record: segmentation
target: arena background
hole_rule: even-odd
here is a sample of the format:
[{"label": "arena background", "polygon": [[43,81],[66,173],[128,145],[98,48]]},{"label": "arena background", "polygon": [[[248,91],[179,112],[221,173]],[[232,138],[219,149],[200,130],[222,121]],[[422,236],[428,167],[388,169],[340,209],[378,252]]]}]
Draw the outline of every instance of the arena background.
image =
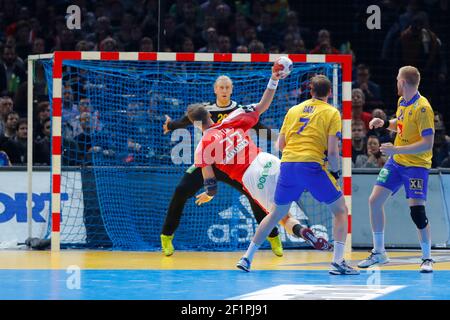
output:
[{"label": "arena background", "polygon": [[[433,249],[446,248],[450,245],[449,219],[450,189],[448,169],[450,165],[450,113],[447,105],[450,98],[450,84],[448,70],[450,59],[450,0],[436,0],[332,1],[328,0],[304,1],[271,0],[251,1],[204,1],[198,0],[176,1],[90,1],[2,0],[0,4],[0,114],[0,150],[6,153],[11,163],[0,167],[0,226],[1,246],[6,249],[26,248],[23,243],[28,235],[26,207],[26,140],[23,135],[27,114],[27,57],[57,51],[180,52],[318,54],[351,54],[353,58],[353,88],[361,88],[365,97],[364,103],[354,102],[353,120],[366,125],[373,112],[390,117],[394,116],[397,100],[395,80],[399,66],[416,65],[422,73],[421,93],[429,99],[436,115],[435,122],[436,130],[432,176],[433,196],[430,205],[430,221],[436,225],[433,236]],[[51,149],[47,126],[51,112],[49,105],[51,61],[47,66],[45,60],[41,68],[37,68],[33,84],[33,109],[34,117],[33,132],[34,199],[36,207],[33,213],[33,231],[38,238],[49,238],[48,206],[50,189],[49,170]],[[353,196],[358,200],[358,210],[353,210],[352,240],[355,248],[371,247],[367,208],[364,204],[380,166],[361,158],[359,162],[354,156]],[[417,249],[418,245],[407,207],[401,205],[403,195],[399,193],[387,209],[397,214],[388,225],[386,240],[389,248]],[[94,240],[89,248],[109,250],[112,246],[96,214],[91,219],[96,226]],[[74,4],[81,8],[81,27],[72,30],[67,27],[67,7]],[[152,118],[154,128],[162,128],[165,113],[171,111],[173,118],[183,115],[185,108],[184,104],[179,109],[165,110]],[[354,137],[353,154],[364,154],[369,133],[367,128],[362,136]],[[76,108],[80,106],[79,88],[72,83],[64,90],[68,100],[74,99]],[[48,295],[43,298],[92,298],[92,292],[85,295]],[[410,261],[400,253],[397,263],[410,271]],[[446,250],[441,256],[442,270],[447,270],[448,256]],[[182,168],[167,177],[169,185],[182,172]],[[63,270],[69,261],[76,264],[78,257],[60,263],[56,268]],[[79,129],[79,110],[74,110],[75,131]],[[150,247],[144,246],[137,249],[158,251],[158,243],[154,242]],[[73,223],[78,226],[86,222],[82,212]],[[246,292],[236,292],[216,297],[223,298],[236,297]],[[448,299],[448,293],[444,291],[432,297]],[[76,183],[78,190],[89,191],[93,186],[88,182],[87,189]],[[206,208],[195,223],[201,226],[201,218],[208,215]],[[85,171],[80,173],[88,181],[93,173]],[[100,206],[94,196],[89,202],[92,207]],[[233,246],[221,250],[242,250],[242,246]],[[387,142],[394,137],[385,135],[378,138]],[[151,298],[171,297],[180,298],[182,294],[173,296],[169,294]],[[51,269],[52,265],[44,261],[40,267]],[[154,225],[154,235],[158,237],[159,225]],[[157,208],[164,215],[165,202]],[[170,152],[169,148],[161,147],[161,154]],[[6,261],[15,261],[14,255],[6,256]],[[138,184],[139,174],[130,177]],[[19,297],[21,292],[13,292],[10,297]],[[393,297],[412,299],[406,294]],[[70,166],[79,166],[78,158]],[[395,226],[406,223],[400,231]],[[3,279],[9,279],[11,275],[5,274]],[[436,286],[429,290],[436,294]],[[117,269],[128,267],[120,264]],[[231,204],[239,205],[239,199]],[[191,204],[190,211],[197,209]],[[393,280],[390,285],[399,285]],[[136,268],[147,268],[139,264]],[[420,281],[413,285],[420,287]]]}]

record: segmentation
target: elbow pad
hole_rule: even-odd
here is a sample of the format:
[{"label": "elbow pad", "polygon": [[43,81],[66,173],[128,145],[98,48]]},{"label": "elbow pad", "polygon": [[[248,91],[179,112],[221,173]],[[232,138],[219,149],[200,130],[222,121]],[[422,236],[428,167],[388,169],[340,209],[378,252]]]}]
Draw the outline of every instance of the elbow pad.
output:
[{"label": "elbow pad", "polygon": [[204,185],[206,192],[209,196],[215,196],[218,188],[217,181],[215,178],[210,178],[212,179],[207,179],[204,181]]}]

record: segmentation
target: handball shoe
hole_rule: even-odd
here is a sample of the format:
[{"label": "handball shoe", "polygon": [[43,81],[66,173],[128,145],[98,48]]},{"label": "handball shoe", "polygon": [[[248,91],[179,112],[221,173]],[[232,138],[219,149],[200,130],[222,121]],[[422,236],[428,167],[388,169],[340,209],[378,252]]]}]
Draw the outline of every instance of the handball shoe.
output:
[{"label": "handball shoe", "polygon": [[267,237],[267,239],[270,243],[270,244],[272,251],[275,255],[280,257],[283,256],[283,249],[280,237],[280,235],[278,235],[274,237]]},{"label": "handball shoe", "polygon": [[374,265],[379,264],[379,265],[388,263],[389,262],[389,258],[387,256],[386,252],[379,253],[372,250],[371,253],[368,258],[358,263],[358,267],[361,268],[367,268]]},{"label": "handball shoe", "polygon": [[236,267],[246,272],[249,272],[251,267],[251,263],[246,257],[242,257],[238,262],[236,265]]},{"label": "handball shoe", "polygon": [[313,232],[310,228],[304,228],[300,231],[301,237],[306,241],[313,247],[317,250],[331,251],[333,248],[331,244],[329,244],[327,240],[321,237],[316,237]]},{"label": "handball shoe", "polygon": [[420,272],[423,273],[429,273],[433,272],[433,264],[435,262],[431,259],[422,259],[422,263],[420,267],[421,268]]},{"label": "handball shoe", "polygon": [[161,242],[162,252],[163,252],[165,256],[169,256],[173,255],[174,251],[174,248],[172,242],[174,235],[171,235],[169,236],[161,234],[160,236],[161,240]]},{"label": "handball shoe", "polygon": [[332,269],[329,270],[329,273],[333,275],[358,275],[360,274],[359,271],[349,266],[345,260],[341,260],[343,261],[339,263],[332,262],[334,263],[331,263]]}]

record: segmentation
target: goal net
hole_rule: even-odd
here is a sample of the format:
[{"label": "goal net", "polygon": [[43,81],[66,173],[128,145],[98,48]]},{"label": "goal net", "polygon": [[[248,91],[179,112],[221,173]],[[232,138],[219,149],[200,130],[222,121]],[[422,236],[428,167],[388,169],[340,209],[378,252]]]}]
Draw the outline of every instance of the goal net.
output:
[{"label": "goal net", "polygon": [[[213,85],[218,75],[228,75],[233,81],[233,100],[244,105],[258,102],[266,87],[276,55],[233,54],[225,55],[211,54],[139,53],[59,52],[47,57],[33,60],[34,69],[44,68],[52,114],[52,202],[46,237],[55,237],[62,247],[110,248],[120,250],[159,250],[161,230],[172,195],[185,171],[192,165],[194,151],[201,134],[191,126],[164,135],[162,127],[167,113],[174,121],[184,116],[188,104],[215,100]],[[219,195],[206,205],[196,206],[193,198],[188,200],[174,239],[174,246],[179,250],[241,250],[247,247],[257,227],[247,198],[221,182]],[[275,139],[288,108],[310,98],[309,79],[315,74],[324,74],[333,81],[333,98],[328,101],[341,110],[343,105],[343,65],[337,56],[329,63],[326,56],[289,55],[294,61],[294,69],[288,77],[280,81],[273,103],[260,119],[263,124],[275,130],[272,139],[264,139],[264,132],[254,138],[263,150],[281,156],[275,149]],[[291,211],[300,221],[332,241],[332,217],[326,206],[315,201],[306,191],[301,198],[301,210],[295,203]],[[306,246],[303,240],[290,236],[279,226],[284,248]]]}]

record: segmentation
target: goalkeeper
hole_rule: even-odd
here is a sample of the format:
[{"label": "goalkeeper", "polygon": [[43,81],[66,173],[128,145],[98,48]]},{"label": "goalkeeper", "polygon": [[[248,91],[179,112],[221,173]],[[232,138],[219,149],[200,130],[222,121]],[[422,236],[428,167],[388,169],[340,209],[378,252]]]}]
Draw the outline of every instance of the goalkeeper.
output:
[{"label": "goalkeeper", "polygon": [[[173,255],[174,249],[172,242],[175,232],[179,224],[186,201],[197,193],[203,186],[203,181],[202,172],[193,165],[187,169],[184,175],[177,186],[170,202],[160,237],[161,241],[162,250],[165,255],[168,256]],[[216,123],[220,123],[232,112],[243,107],[235,101],[231,100],[233,85],[231,79],[227,76],[222,75],[217,78],[214,84],[214,92],[216,96],[216,101],[202,104],[211,115],[212,120]],[[251,207],[254,215],[258,223],[263,220],[266,214],[263,208],[257,204],[239,182],[232,179],[222,172],[213,167],[217,180],[226,183],[246,196],[249,201]],[[184,128],[191,124],[190,119],[186,116],[179,120],[174,121],[166,114],[166,120],[163,126],[164,134],[179,128]],[[283,256],[283,250],[277,227],[275,227],[271,232],[268,237],[273,253],[278,256]],[[252,128],[257,129],[268,129],[259,122]],[[269,128],[269,138],[271,131]]]}]

